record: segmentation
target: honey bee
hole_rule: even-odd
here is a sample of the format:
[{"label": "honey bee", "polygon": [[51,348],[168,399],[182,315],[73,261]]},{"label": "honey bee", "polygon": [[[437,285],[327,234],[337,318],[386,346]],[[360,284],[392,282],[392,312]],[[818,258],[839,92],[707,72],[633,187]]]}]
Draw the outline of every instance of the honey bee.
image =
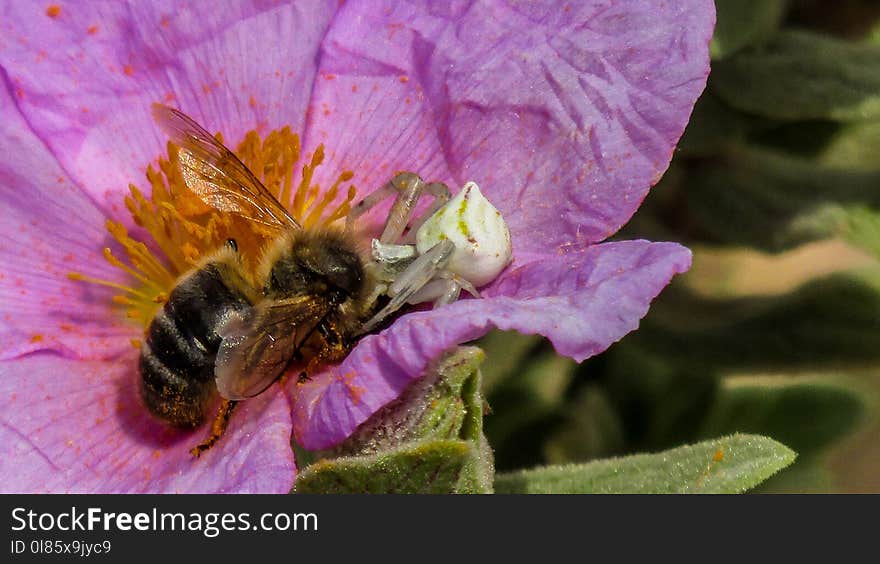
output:
[{"label": "honey bee", "polygon": [[[161,309],[150,322],[139,360],[141,396],[150,412],[173,425],[194,428],[203,422],[209,405],[219,391],[222,400],[209,437],[190,451],[196,457],[213,446],[224,432],[237,402],[256,396],[273,384],[292,363],[300,363],[305,377],[322,364],[342,361],[361,335],[381,325],[406,302],[419,301],[418,292],[434,280],[445,285],[437,304],[456,299],[461,286],[476,294],[466,281],[444,270],[456,247],[446,240],[420,255],[413,246],[397,244],[407,227],[417,202],[424,193],[434,196],[434,204],[412,226],[418,225],[450,199],[445,184],[424,182],[415,173],[402,173],[352,208],[344,229],[328,227],[305,229],[237,157],[196,122],[178,110],[155,104],[152,114],[163,131],[180,147],[178,157],[185,185],[204,202],[219,211],[245,217],[271,232],[274,240],[260,258],[256,276],[247,275],[235,241],[231,239],[179,279]],[[351,226],[358,217],[390,195],[396,195],[382,235],[374,244],[372,259],[362,257]]]}]

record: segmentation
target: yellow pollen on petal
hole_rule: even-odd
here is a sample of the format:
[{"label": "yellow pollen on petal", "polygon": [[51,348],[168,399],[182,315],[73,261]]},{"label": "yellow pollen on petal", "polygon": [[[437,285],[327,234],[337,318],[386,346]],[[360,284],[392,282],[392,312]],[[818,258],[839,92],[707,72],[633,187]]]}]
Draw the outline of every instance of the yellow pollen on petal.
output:
[{"label": "yellow pollen on petal", "polygon": [[[107,286],[122,291],[111,300],[125,309],[125,316],[146,326],[169,296],[178,279],[207,256],[221,248],[228,239],[234,239],[250,273],[256,273],[260,258],[276,232],[256,222],[211,208],[188,188],[180,169],[177,146],[168,142],[167,156],[160,156],[157,166],[147,166],[146,174],[150,196],[131,183],[125,205],[136,225],[146,231],[152,240],[140,240],[120,223],[108,220],[105,226],[124,254],[116,254],[109,248],[103,249],[103,256],[111,265],[125,272],[130,280],[128,284],[94,278],[75,272],[67,274],[70,279]],[[342,185],[355,177],[352,171],[342,171],[326,192],[313,182],[316,169],[324,162],[324,146],[320,144],[298,171],[297,166],[302,156],[300,138],[288,126],[271,132],[263,138],[255,131],[249,131],[234,152],[304,228],[327,225],[345,218],[356,195],[355,186],[349,185],[341,202],[336,204]],[[215,137],[222,142],[219,132]]]}]

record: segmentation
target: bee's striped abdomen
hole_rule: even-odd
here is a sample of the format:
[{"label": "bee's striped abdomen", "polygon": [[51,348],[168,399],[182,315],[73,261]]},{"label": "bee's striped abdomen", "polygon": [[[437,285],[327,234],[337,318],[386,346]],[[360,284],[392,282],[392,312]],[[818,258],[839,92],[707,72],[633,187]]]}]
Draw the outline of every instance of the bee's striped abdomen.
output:
[{"label": "bee's striped abdomen", "polygon": [[224,272],[228,275],[228,269],[222,263],[209,263],[179,283],[150,324],[140,357],[141,395],[152,413],[173,424],[181,426],[197,426],[202,422],[206,405],[215,389],[214,380],[214,362],[221,340],[216,329],[232,311],[248,309],[251,304],[241,291],[228,285],[224,279]]}]

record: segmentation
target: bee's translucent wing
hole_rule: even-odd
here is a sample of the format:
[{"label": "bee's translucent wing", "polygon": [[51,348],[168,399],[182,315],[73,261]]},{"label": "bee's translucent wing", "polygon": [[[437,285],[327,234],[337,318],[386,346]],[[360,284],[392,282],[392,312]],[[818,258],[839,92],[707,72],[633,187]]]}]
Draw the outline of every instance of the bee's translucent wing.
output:
[{"label": "bee's translucent wing", "polygon": [[185,184],[206,204],[216,209],[236,214],[269,227],[280,230],[286,227],[301,228],[298,223],[275,197],[232,152],[193,120],[178,110],[159,104],[153,104],[152,111],[155,120],[174,143],[180,146],[178,156]]},{"label": "bee's translucent wing", "polygon": [[218,331],[222,339],[215,362],[215,382],[222,397],[232,400],[239,400],[256,396],[267,388],[281,375],[300,347],[331,309],[329,303],[314,296],[302,296],[276,301],[260,302],[248,315],[234,314]]}]

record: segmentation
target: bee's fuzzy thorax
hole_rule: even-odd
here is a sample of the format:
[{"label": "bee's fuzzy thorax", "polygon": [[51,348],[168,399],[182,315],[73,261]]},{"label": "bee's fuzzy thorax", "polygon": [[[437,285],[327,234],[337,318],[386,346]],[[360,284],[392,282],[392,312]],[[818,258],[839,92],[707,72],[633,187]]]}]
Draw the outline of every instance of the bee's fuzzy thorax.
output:
[{"label": "bee's fuzzy thorax", "polygon": [[283,291],[279,286],[284,286],[284,281],[277,279],[283,270],[290,275],[295,275],[297,270],[306,270],[346,291],[349,299],[359,301],[369,293],[370,280],[367,271],[363,251],[356,238],[343,230],[334,226],[324,226],[301,230],[291,230],[278,238],[267,247],[261,258],[256,277],[258,282],[263,286],[264,292]]}]

